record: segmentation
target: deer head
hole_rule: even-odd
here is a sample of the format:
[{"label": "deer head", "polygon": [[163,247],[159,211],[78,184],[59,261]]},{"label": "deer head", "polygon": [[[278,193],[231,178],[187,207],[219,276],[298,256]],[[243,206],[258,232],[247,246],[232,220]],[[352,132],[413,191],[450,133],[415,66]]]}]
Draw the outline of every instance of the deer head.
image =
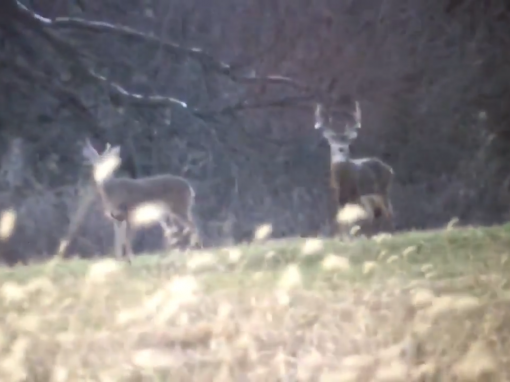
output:
[{"label": "deer head", "polygon": [[106,148],[101,155],[92,145],[88,139],[87,139],[82,149],[82,154],[87,164],[92,165],[92,179],[98,192],[107,208],[105,210],[105,215],[110,218],[120,221],[124,220],[127,214],[127,207],[121,203],[113,204],[109,202],[109,198],[106,194],[104,188],[105,182],[113,178],[113,174],[120,164],[120,147],[116,146],[112,147],[108,142]]},{"label": "deer head", "polygon": [[361,128],[361,114],[358,102],[353,100],[351,97],[344,97],[336,102],[330,102],[325,104],[321,103],[315,106],[315,123],[314,127],[322,132],[323,135],[327,135],[338,140],[352,140],[356,138],[359,128]]},{"label": "deer head", "polygon": [[112,177],[113,173],[118,167],[120,164],[120,147],[116,146],[112,147],[108,142],[103,153],[101,154],[94,148],[88,139],[87,139],[82,149],[82,153],[87,163],[93,166],[93,177],[96,183],[100,184]]},{"label": "deer head", "polygon": [[361,116],[359,104],[350,97],[344,97],[337,102],[326,104],[317,104],[315,110],[315,121],[314,128],[320,131],[324,137],[330,144],[332,157],[332,161],[343,161],[348,157],[349,149],[349,145],[355,140],[358,135],[358,131],[361,127]]}]

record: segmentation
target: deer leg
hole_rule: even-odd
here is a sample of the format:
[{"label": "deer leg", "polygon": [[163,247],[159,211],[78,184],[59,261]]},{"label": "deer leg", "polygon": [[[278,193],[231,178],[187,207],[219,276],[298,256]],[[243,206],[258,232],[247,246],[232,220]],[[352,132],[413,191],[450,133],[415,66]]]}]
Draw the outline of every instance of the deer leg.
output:
[{"label": "deer leg", "polygon": [[190,236],[191,243],[189,243],[193,246],[198,246],[199,248],[203,248],[203,245],[199,231],[194,218],[193,218],[191,209],[189,209],[186,215],[191,237]]},{"label": "deer leg", "polygon": [[390,232],[394,232],[395,231],[394,218],[394,213],[392,204],[388,197],[387,199],[386,197],[387,213],[387,218]]},{"label": "deer leg", "polygon": [[368,236],[372,236],[380,232],[381,226],[381,219],[385,217],[387,213],[385,203],[384,205],[384,200],[380,199],[377,194],[376,196],[368,199],[367,207],[367,211],[370,215],[368,220],[369,226],[368,232]]},{"label": "deer leg", "polygon": [[198,231],[191,213],[191,209],[187,210],[189,211],[183,212],[174,212],[173,215],[183,228],[183,235],[188,235],[190,244],[191,246],[196,245],[202,248],[202,245]]},{"label": "deer leg", "polygon": [[122,257],[123,249],[123,237],[124,235],[122,226],[122,222],[115,220],[113,221],[114,227],[114,254],[116,258],[116,259],[120,259]]},{"label": "deer leg", "polygon": [[338,188],[332,183],[332,189],[330,205],[330,211],[334,212],[330,217],[330,221],[329,232],[332,237],[335,237],[342,234],[342,226],[339,221],[338,217],[341,210],[343,206],[340,201],[340,194]]},{"label": "deer leg", "polygon": [[115,257],[120,260],[126,257],[129,263],[131,263],[132,253],[132,249],[130,239],[130,232],[131,228],[126,220],[121,221],[117,220],[114,220],[115,238]]},{"label": "deer leg", "polygon": [[132,264],[131,263],[133,258],[132,241],[132,234],[133,232],[131,224],[126,220],[125,219],[122,223],[122,224],[124,228],[124,239],[123,254],[127,259],[128,263]]},{"label": "deer leg", "polygon": [[[392,232],[393,228],[393,213],[391,203],[388,197],[384,195],[380,195],[380,198],[377,199],[377,203],[375,204],[373,210],[374,214],[374,218],[379,224],[380,227],[381,220],[387,224]],[[382,227],[384,228],[384,224]]]},{"label": "deer leg", "polygon": [[162,229],[166,244],[168,247],[171,243],[171,240],[173,232],[173,227],[172,227],[174,224],[173,217],[169,214],[163,217],[159,222]]},{"label": "deer leg", "polygon": [[336,207],[336,213],[333,220],[333,224],[334,236],[338,236],[341,240],[347,240],[351,235],[351,231],[354,225],[348,223],[343,220],[341,216],[342,216],[341,211],[345,208],[347,204],[338,203]]},{"label": "deer leg", "polygon": [[374,220],[379,219],[382,217],[386,217],[387,215],[387,211],[385,211],[385,207],[380,205],[374,205],[373,210],[373,216]]}]

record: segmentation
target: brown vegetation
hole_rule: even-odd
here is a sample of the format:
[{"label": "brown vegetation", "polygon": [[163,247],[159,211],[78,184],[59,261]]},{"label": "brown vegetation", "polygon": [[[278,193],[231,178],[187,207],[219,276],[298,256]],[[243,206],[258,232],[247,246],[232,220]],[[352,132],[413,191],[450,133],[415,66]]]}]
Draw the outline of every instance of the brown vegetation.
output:
[{"label": "brown vegetation", "polygon": [[336,240],[296,240],[226,248],[209,253],[194,252],[184,259],[180,253],[171,253],[164,263],[158,263],[153,256],[138,256],[130,267],[110,259],[96,262],[79,259],[12,269],[1,268],[0,307],[3,313],[0,322],[0,373],[2,380],[34,382],[44,380],[61,381],[83,379],[95,381],[271,381],[296,380],[304,382],[349,381],[421,381],[504,381],[510,374],[508,355],[510,310],[507,289],[509,231],[508,227],[488,229],[450,229],[434,233],[410,233],[384,239],[342,243]]}]

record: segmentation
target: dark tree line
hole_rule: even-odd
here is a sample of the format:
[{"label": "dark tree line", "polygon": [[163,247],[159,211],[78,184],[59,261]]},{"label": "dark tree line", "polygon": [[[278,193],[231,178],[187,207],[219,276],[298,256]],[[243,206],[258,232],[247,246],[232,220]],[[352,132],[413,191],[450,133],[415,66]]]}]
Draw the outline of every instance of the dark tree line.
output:
[{"label": "dark tree line", "polygon": [[[272,222],[277,236],[314,234],[323,230],[328,211],[327,146],[313,131],[312,103],[325,97],[333,100],[347,93],[356,96],[362,106],[363,129],[353,149],[355,156],[377,155],[394,167],[398,178],[393,195],[399,228],[425,228],[443,224],[456,215],[465,223],[491,223],[506,219],[509,133],[509,9],[504,1],[473,2],[458,0],[447,2],[366,0],[346,3],[332,0],[264,1],[149,1],[79,2],[39,0],[26,1],[4,0],[0,5],[0,145],[3,150],[3,205],[27,209],[36,193],[62,194],[62,189],[76,183],[81,176],[80,142],[88,136],[99,145],[111,142],[123,146],[123,171],[135,177],[166,171],[186,176],[196,185],[199,196],[199,214],[211,244],[231,235],[235,240],[248,239],[257,223]],[[69,219],[67,211],[62,218],[55,215],[54,240],[36,240],[32,252],[51,252]],[[92,253],[98,249],[84,244],[94,233],[92,228],[83,231],[75,251]],[[15,146],[22,154],[17,167],[11,164]],[[140,239],[139,248],[152,247],[150,238]],[[33,231],[25,227],[19,241]],[[20,173],[21,180],[13,182],[13,173]]]}]

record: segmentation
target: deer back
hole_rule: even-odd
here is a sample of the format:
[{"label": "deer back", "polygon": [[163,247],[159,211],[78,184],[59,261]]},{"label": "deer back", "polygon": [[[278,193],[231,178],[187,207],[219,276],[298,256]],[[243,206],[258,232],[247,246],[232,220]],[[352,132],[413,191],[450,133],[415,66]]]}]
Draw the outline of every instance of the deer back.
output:
[{"label": "deer back", "polygon": [[389,191],[394,175],[392,168],[377,158],[364,158],[362,159],[352,160],[353,165],[357,168],[356,175],[357,173],[357,182],[359,191],[362,195],[373,194],[381,194],[386,195]]},{"label": "deer back", "polygon": [[183,206],[188,207],[192,205],[194,200],[194,192],[189,182],[181,177],[170,175],[159,175],[155,176],[137,179],[125,178],[112,178],[103,184],[104,194],[107,198],[106,202],[112,211],[129,211],[141,204],[149,202],[155,202],[164,204],[167,208],[172,209],[178,208]]}]

